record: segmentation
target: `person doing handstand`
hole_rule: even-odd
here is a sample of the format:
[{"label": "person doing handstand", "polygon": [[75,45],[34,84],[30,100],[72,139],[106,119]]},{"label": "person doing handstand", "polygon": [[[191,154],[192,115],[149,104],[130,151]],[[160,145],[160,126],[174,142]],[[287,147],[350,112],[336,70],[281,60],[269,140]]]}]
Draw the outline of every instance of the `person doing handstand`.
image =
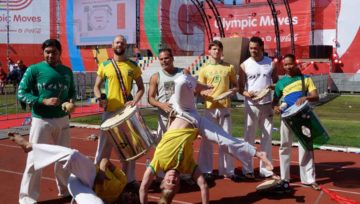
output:
[{"label": "person doing handstand", "polygon": [[207,95],[212,91],[210,86],[198,83],[195,78],[185,72],[185,74],[178,77],[175,81],[175,90],[174,94],[170,100],[172,103],[177,115],[163,136],[154,153],[154,157],[144,174],[139,193],[141,203],[147,203],[147,193],[150,186],[155,175],[161,170],[166,171],[165,176],[161,184],[162,194],[160,199],[160,203],[170,203],[179,189],[179,177],[180,173],[192,173],[192,177],[197,183],[200,188],[201,192],[202,203],[208,203],[209,197],[208,186],[194,160],[192,143],[196,138],[199,131],[203,138],[217,143],[226,152],[240,160],[245,156],[250,155],[257,157],[264,162],[269,170],[274,169],[264,152],[257,152],[255,148],[247,143],[228,135],[225,131],[197,113],[194,98],[194,92],[199,92],[203,95]]}]

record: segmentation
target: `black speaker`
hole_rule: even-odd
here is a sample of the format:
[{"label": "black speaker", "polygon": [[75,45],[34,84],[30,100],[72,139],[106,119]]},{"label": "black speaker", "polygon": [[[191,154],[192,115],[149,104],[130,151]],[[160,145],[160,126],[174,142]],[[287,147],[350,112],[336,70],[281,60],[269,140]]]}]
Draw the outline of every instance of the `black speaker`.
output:
[{"label": "black speaker", "polygon": [[332,55],[332,53],[333,47],[330,45],[310,45],[309,48],[309,58],[325,58],[331,59]]}]

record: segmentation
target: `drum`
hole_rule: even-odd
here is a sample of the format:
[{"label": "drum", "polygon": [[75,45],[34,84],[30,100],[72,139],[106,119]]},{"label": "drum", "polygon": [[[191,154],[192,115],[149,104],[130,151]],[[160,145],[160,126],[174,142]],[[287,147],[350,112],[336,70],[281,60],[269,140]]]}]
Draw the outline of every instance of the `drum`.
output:
[{"label": "drum", "polygon": [[108,134],[104,136],[110,136],[112,139],[115,147],[120,156],[123,161],[128,161],[136,159],[140,157],[145,154],[154,143],[154,139],[148,128],[145,123],[136,106],[132,107],[128,105],[126,108],[118,112],[112,117],[106,120],[101,124],[100,129]]},{"label": "drum", "polygon": [[230,96],[233,92],[231,91],[227,91],[223,93],[218,96],[213,98],[213,101],[218,101],[226,98]]},{"label": "drum", "polygon": [[271,90],[270,88],[266,88],[256,93],[256,94],[252,99],[252,100],[257,101],[261,100],[262,99],[268,94],[272,91]]},{"label": "drum", "polygon": [[256,187],[256,189],[258,192],[274,194],[272,193],[278,193],[276,194],[283,193],[287,193],[291,192],[289,182],[282,180],[268,180],[260,184]]},{"label": "drum", "polygon": [[323,145],[329,140],[329,134],[323,126],[317,116],[312,110],[307,101],[299,106],[295,104],[288,108],[281,116],[284,121],[287,125],[294,133],[300,143],[304,148],[308,150],[312,150],[314,145],[316,147]]}]

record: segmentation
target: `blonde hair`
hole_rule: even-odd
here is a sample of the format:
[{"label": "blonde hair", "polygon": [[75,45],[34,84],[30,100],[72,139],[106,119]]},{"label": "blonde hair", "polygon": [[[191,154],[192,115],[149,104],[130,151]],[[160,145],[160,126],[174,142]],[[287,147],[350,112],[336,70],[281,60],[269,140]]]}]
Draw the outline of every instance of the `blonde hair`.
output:
[{"label": "blonde hair", "polygon": [[176,193],[176,190],[174,189],[163,189],[162,192],[161,197],[160,195],[160,199],[158,203],[159,204],[170,204],[172,201]]}]

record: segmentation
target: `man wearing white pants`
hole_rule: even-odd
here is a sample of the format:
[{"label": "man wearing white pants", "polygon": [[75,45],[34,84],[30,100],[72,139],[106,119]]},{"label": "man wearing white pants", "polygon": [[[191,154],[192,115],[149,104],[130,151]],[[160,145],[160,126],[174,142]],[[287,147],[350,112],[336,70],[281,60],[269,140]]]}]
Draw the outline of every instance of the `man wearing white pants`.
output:
[{"label": "man wearing white pants", "polygon": [[[252,100],[255,96],[264,89],[268,88],[272,88],[278,79],[274,64],[271,58],[264,56],[264,43],[260,37],[251,37],[249,45],[250,57],[240,65],[239,84],[239,93],[245,97],[245,116],[244,139],[246,141],[253,145],[255,141],[256,131],[258,125],[261,131],[260,142],[261,140],[261,151],[265,151],[271,162],[272,158],[271,133],[272,127],[273,113],[271,103],[271,94],[269,93],[258,100]],[[250,156],[242,169],[243,174],[248,178],[254,178],[254,169],[252,159]],[[260,176],[265,177],[269,177],[273,176],[275,178],[274,173],[265,169],[263,164],[260,160]]]},{"label": "man wearing white pants", "polygon": [[[42,48],[44,57],[44,61],[30,66],[26,71],[19,85],[17,96],[20,101],[31,106],[32,112],[32,121],[29,138],[31,143],[50,143],[63,146],[69,146],[70,141],[69,126],[69,113],[74,110],[75,88],[73,78],[73,74],[70,68],[61,64],[60,58],[62,49],[60,42],[55,39],[48,39],[42,44]],[[19,203],[24,204],[31,204],[36,203],[40,193],[40,187],[41,171],[34,170],[33,155],[29,153],[25,169],[22,179],[19,196]],[[55,174],[59,197],[64,197],[69,195],[66,185],[69,173],[55,164]]]},{"label": "man wearing white pants", "polygon": [[[317,90],[312,80],[309,76],[304,76],[298,68],[296,62],[295,56],[291,54],[287,54],[284,58],[284,68],[287,75],[281,79],[279,81],[276,85],[275,89],[273,102],[274,112],[278,114],[295,104],[299,106],[306,101],[314,102],[319,100]],[[292,130],[287,125],[282,118],[280,127],[281,141],[279,151],[281,179],[290,182],[290,172],[291,150],[294,134]],[[315,173],[314,152],[311,150],[306,150],[302,145],[298,145],[300,175],[301,183],[311,186],[314,190],[321,190],[315,179]],[[281,98],[283,104],[280,110],[279,102]]]},{"label": "man wearing white pants", "polygon": [[[223,46],[221,42],[216,39],[209,44],[209,61],[198,71],[199,79],[198,77],[199,82],[213,86],[213,92],[210,97],[205,97],[205,105],[206,107],[204,115],[206,118],[210,119],[224,129],[227,133],[231,134],[232,128],[231,114],[229,109],[231,104],[230,98],[229,97],[216,101],[212,99],[228,91],[237,92],[238,88],[236,78],[236,72],[234,66],[222,61],[221,58],[223,54]],[[213,168],[213,146],[208,140],[202,140],[199,153],[198,162],[200,168],[203,172],[206,180],[211,182],[213,178],[212,174]],[[233,158],[229,154],[225,154],[220,148],[219,153],[218,165],[219,175],[223,175],[225,178],[229,178],[235,181],[239,181],[240,179],[234,172]]]}]

